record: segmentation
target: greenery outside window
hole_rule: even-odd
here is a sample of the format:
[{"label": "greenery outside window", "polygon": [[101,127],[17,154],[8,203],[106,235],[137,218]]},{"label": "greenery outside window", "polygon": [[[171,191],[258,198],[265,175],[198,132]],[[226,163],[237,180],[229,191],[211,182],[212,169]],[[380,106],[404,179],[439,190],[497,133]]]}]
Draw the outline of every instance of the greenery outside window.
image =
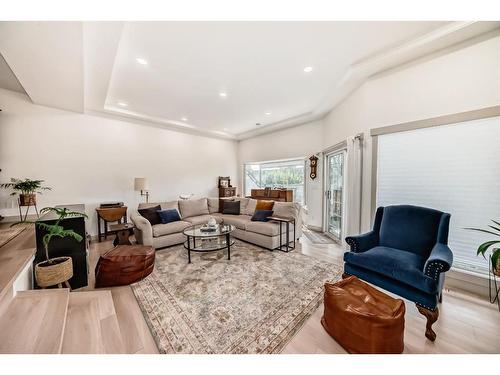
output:
[{"label": "greenery outside window", "polygon": [[305,203],[305,163],[304,159],[295,159],[293,160],[244,164],[244,178],[245,196],[250,196],[252,189],[273,188],[284,188],[293,190],[294,201],[304,205]]}]

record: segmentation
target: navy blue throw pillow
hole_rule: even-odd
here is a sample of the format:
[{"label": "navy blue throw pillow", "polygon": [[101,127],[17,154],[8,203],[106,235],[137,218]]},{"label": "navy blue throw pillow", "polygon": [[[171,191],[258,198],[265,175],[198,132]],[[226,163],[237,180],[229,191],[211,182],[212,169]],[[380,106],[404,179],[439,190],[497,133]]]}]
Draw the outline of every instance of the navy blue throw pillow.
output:
[{"label": "navy blue throw pillow", "polygon": [[180,221],[181,219],[177,209],[168,209],[166,210],[159,210],[157,211],[162,223],[165,224],[173,222]]},{"label": "navy blue throw pillow", "polygon": [[272,210],[256,210],[254,214],[251,219],[251,221],[257,221],[266,222],[269,220],[268,217],[272,216],[274,211]]}]

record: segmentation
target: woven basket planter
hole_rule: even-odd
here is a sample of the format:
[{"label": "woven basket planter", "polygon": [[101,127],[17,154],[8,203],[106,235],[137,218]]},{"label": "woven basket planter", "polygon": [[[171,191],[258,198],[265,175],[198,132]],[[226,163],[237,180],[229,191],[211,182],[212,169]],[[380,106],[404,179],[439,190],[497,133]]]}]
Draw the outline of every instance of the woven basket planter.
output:
[{"label": "woven basket planter", "polygon": [[42,288],[51,286],[59,284],[64,282],[73,277],[73,272],[72,257],[58,257],[50,260],[39,263],[35,266],[35,275],[37,283]]}]

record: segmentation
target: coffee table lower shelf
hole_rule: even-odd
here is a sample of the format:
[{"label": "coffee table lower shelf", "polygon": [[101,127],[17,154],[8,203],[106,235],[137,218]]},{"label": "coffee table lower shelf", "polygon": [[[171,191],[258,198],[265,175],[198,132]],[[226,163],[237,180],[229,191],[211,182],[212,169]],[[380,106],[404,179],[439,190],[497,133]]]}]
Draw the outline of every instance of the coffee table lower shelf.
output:
[{"label": "coffee table lower shelf", "polygon": [[[233,238],[230,238],[228,242],[227,241],[217,243],[212,246],[206,244],[207,239],[196,238],[192,237],[192,242],[190,237],[184,242],[184,246],[188,251],[188,263],[191,263],[191,252],[208,252],[219,251],[227,249],[228,251],[228,260],[230,260],[230,248],[235,242]],[[201,245],[197,245],[197,242],[201,243]],[[203,243],[205,240],[205,246]]]}]

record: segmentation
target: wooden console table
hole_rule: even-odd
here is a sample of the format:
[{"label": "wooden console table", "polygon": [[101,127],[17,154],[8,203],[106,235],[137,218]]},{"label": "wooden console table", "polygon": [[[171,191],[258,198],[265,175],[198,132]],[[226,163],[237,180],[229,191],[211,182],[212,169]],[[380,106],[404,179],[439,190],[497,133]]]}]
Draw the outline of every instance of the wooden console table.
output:
[{"label": "wooden console table", "polygon": [[283,189],[251,189],[251,198],[255,199],[266,200],[278,201],[283,202],[293,202],[293,190]]}]

